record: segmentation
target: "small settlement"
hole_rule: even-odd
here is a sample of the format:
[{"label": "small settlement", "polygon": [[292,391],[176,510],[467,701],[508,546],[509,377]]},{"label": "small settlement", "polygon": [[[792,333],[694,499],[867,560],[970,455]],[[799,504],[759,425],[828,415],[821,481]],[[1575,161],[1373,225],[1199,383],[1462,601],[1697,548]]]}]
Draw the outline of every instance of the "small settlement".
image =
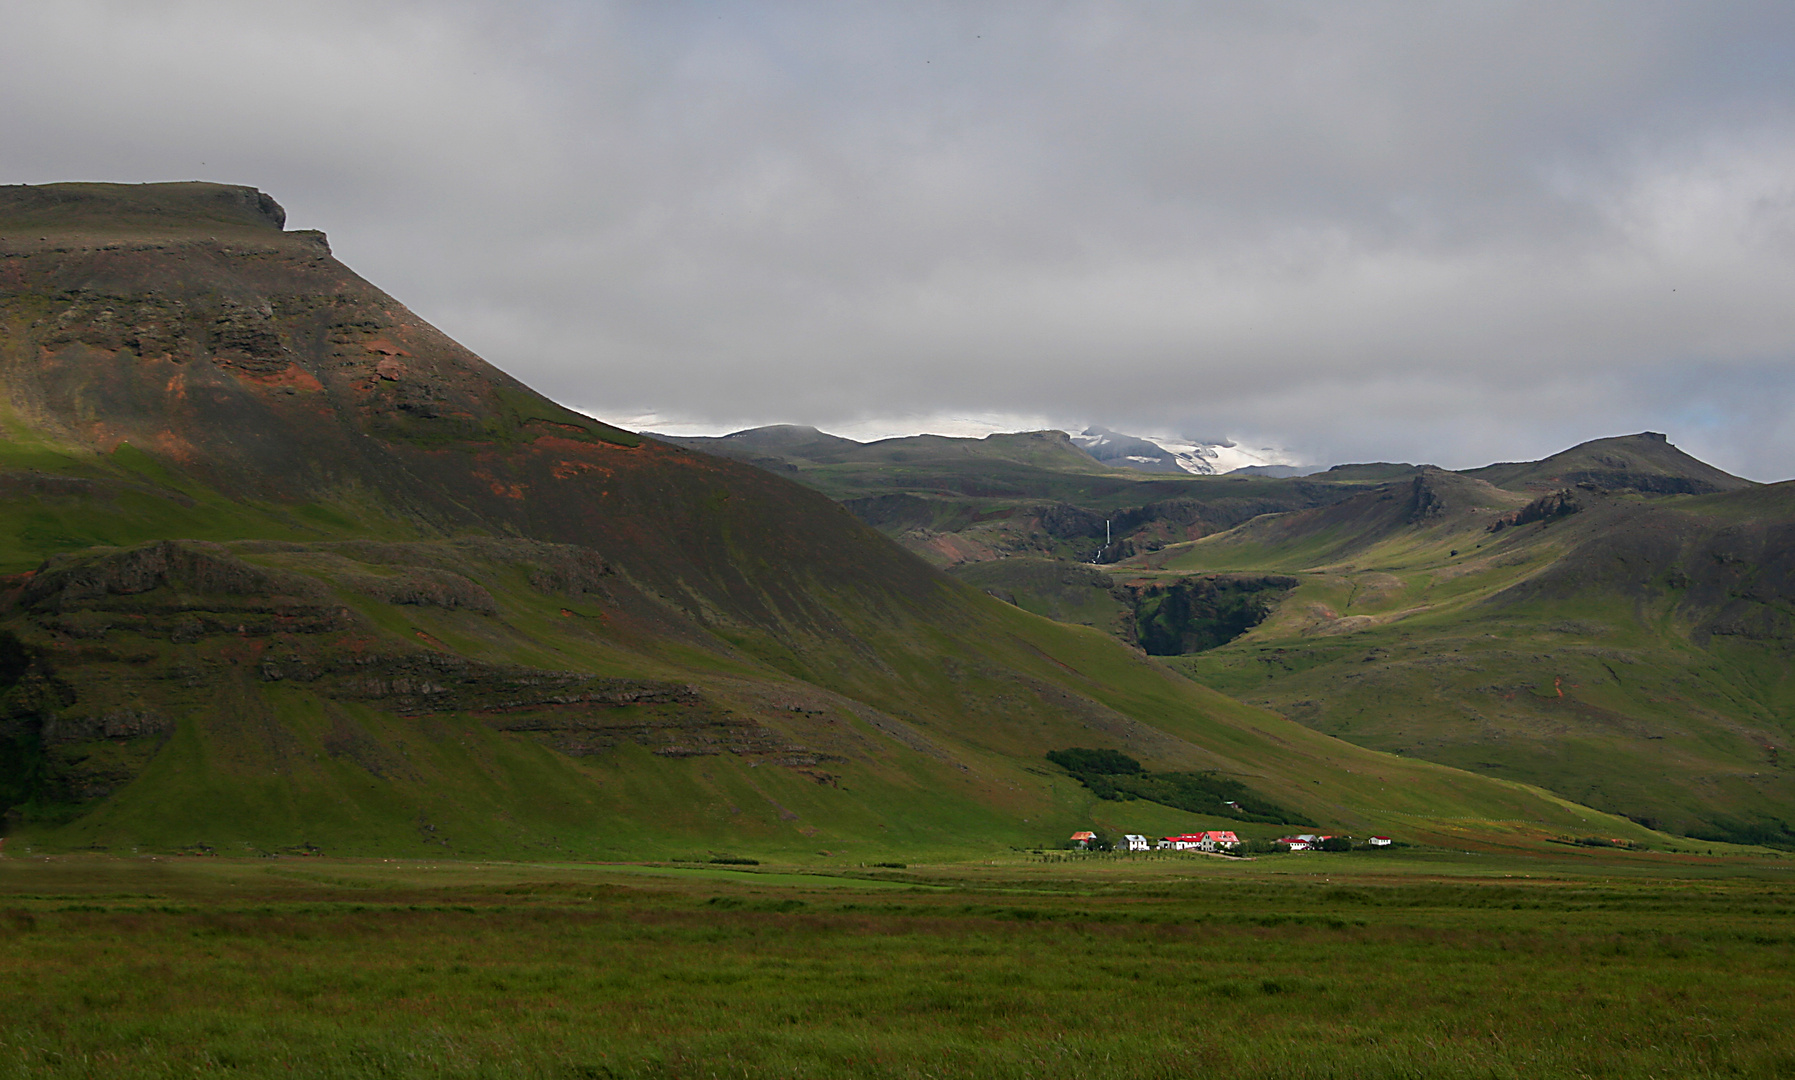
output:
[{"label": "small settlement", "polygon": [[[1208,832],[1162,837],[1157,844],[1159,850],[1197,850],[1209,852],[1230,851],[1240,847],[1241,841],[1233,831],[1206,831]],[[1133,851],[1150,851],[1153,846],[1146,836],[1138,834],[1126,834],[1116,846],[1118,850]],[[1072,844],[1081,849],[1089,849],[1097,844],[1097,835],[1091,831],[1078,831],[1069,838]]]},{"label": "small settlement", "polygon": [[[1212,830],[1203,832],[1161,837],[1155,846],[1142,834],[1125,834],[1115,846],[1117,850],[1134,852],[1151,850],[1196,851],[1211,853],[1233,852],[1243,845],[1234,831]],[[1322,834],[1303,833],[1279,838],[1272,842],[1291,852],[1322,850],[1325,842],[1332,840],[1351,842],[1351,838]],[[1072,833],[1071,844],[1080,849],[1089,849],[1098,846],[1098,835],[1090,830]],[[1386,836],[1373,836],[1364,841],[1367,847],[1392,847],[1393,840]]]}]

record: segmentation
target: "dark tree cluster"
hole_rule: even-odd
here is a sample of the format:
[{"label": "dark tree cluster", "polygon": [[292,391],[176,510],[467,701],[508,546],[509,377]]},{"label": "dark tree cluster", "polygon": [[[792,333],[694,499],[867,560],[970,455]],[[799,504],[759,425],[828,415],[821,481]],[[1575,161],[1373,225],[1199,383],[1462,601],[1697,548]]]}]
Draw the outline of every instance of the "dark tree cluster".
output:
[{"label": "dark tree cluster", "polygon": [[1263,621],[1272,610],[1273,602],[1297,583],[1294,578],[1272,575],[1244,577],[1209,577],[1188,579],[1167,585],[1157,584],[1134,589],[1136,642],[1150,655],[1182,655],[1211,649],[1232,641]]},{"label": "dark tree cluster", "polygon": [[1065,769],[1101,799],[1120,801],[1139,799],[1195,813],[1226,817],[1248,822],[1305,825],[1314,824],[1301,815],[1280,806],[1237,781],[1212,772],[1148,773],[1137,760],[1114,750],[1073,748],[1048,752],[1045,758]]}]

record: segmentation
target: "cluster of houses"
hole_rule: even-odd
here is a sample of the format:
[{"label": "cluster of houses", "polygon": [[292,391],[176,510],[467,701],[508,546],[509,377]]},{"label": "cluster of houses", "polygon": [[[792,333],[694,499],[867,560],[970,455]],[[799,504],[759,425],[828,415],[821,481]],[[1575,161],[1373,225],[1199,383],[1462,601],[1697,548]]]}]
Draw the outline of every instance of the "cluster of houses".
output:
[{"label": "cluster of houses", "polygon": [[[1130,851],[1150,851],[1156,847],[1161,850],[1197,850],[1211,852],[1236,849],[1242,843],[1233,831],[1206,831],[1208,832],[1162,837],[1155,846],[1146,836],[1138,834],[1125,834],[1116,849]],[[1090,848],[1097,840],[1096,834],[1089,830],[1072,833],[1071,840],[1074,845],[1082,849]]]},{"label": "cluster of houses", "polygon": [[[1193,850],[1213,853],[1236,850],[1242,843],[1233,831],[1213,830],[1203,832],[1161,837],[1155,845],[1142,834],[1126,834],[1117,846],[1118,850],[1135,851],[1164,850],[1182,851]],[[1304,833],[1279,838],[1273,842],[1284,846],[1290,851],[1320,850],[1323,842],[1337,838],[1330,835]],[[1096,834],[1091,831],[1079,831],[1071,835],[1071,842],[1081,849],[1088,849],[1097,842]],[[1365,842],[1372,847],[1392,846],[1392,838],[1374,835]]]},{"label": "cluster of houses", "polygon": [[[1291,851],[1319,850],[1323,842],[1335,839],[1342,839],[1350,841],[1351,837],[1338,837],[1322,834],[1296,834],[1296,835],[1278,838],[1274,843],[1284,845]],[[1372,836],[1365,841],[1367,847],[1387,847],[1393,845],[1393,840],[1385,836]]]}]

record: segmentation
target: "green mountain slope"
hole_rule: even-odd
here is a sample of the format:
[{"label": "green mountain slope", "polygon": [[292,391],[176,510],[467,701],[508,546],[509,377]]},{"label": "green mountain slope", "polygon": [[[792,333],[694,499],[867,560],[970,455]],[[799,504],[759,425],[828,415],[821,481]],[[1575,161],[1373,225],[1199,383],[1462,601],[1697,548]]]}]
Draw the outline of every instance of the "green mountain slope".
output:
[{"label": "green mountain slope", "polygon": [[[1431,471],[1332,507],[1254,521],[1231,532],[1161,553],[1131,569],[1146,576],[1279,570],[1301,581],[1263,624],[1221,648],[1171,661],[1206,684],[1280,711],[1315,728],[1366,745],[1542,785],[1582,802],[1693,835],[1795,842],[1795,788],[1784,749],[1795,732],[1795,681],[1791,681],[1795,585],[1788,554],[1795,532],[1795,485],[1745,486],[1702,496],[1639,494],[1719,472],[1679,465],[1676,470],[1624,477],[1626,491],[1579,486],[1529,500],[1468,477]],[[1658,445],[1650,436],[1579,447],[1559,460],[1613,459],[1614,445]],[[1551,471],[1543,467],[1498,475],[1510,482]]]},{"label": "green mountain slope", "polygon": [[1526,842],[1587,833],[1646,839],[1647,831],[1522,786],[1360,749],[1199,687],[1101,633],[1034,617],[931,570],[818,492],[757,468],[621,431],[554,405],[460,347],[333,259],[321,234],[281,232],[279,206],[251,189],[204,185],[0,188],[0,676],[0,786],[10,847],[66,847],[603,856],[749,851],[836,858],[1050,843],[1089,823],[1147,832],[1202,826],[1204,819],[1145,802],[1103,803],[1042,760],[1046,750],[1075,745],[1116,747],[1159,771],[1215,770],[1328,826],[1466,843]]}]

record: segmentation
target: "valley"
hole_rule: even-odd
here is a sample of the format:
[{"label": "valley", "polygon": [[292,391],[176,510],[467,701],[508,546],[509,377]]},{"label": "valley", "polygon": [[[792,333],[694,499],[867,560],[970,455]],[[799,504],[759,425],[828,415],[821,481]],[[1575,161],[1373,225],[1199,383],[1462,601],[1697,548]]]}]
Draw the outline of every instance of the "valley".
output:
[{"label": "valley", "polygon": [[1503,463],[1461,472],[1389,463],[1340,466],[1304,477],[1172,475],[1111,468],[1056,431],[953,440],[927,436],[864,445],[795,429],[757,429],[710,442],[832,495],[855,514],[960,580],[1035,615],[1101,630],[1207,686],[1361,746],[1536,785],[1655,829],[1696,838],[1795,848],[1795,784],[1783,762],[1795,725],[1795,589],[1786,565],[1795,507],[1789,484],[1755,485],[1685,455],[1656,433],[1596,440],[1538,462]]}]

